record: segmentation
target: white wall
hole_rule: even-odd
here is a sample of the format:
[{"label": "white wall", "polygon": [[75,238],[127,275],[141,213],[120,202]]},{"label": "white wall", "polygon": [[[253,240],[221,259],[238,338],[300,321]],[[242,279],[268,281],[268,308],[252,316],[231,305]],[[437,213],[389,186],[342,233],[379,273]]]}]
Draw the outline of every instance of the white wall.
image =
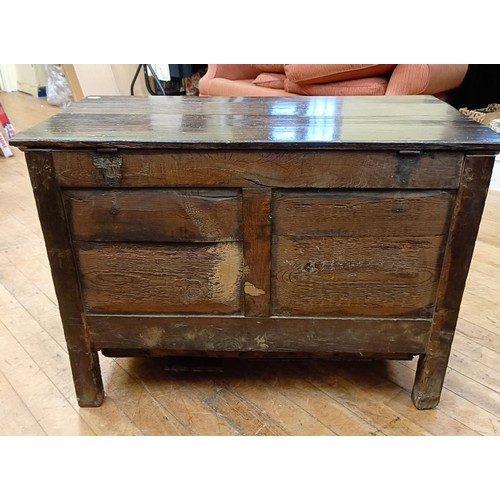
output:
[{"label": "white wall", "polygon": [[0,89],[7,92],[12,92],[18,90],[17,83],[17,73],[15,65],[9,64],[0,64]]},{"label": "white wall", "polygon": [[[130,95],[130,86],[138,65],[132,64],[75,64],[71,66],[75,77],[78,83],[79,91],[74,93],[82,96],[75,95],[77,99],[83,97],[91,95]],[[142,70],[138,76],[134,90],[134,95],[149,95],[145,85]],[[77,82],[69,79],[72,89]],[[64,67],[71,65],[62,65]]]},{"label": "white wall", "polygon": [[[79,90],[83,95],[78,96],[78,100],[87,95],[130,95],[130,85],[137,68],[137,64],[81,64],[77,65],[62,65],[67,67],[71,66],[78,83]],[[46,76],[44,65],[30,65],[0,64],[0,90],[10,92],[21,90],[33,93],[32,89],[36,89],[38,83],[45,84]],[[149,95],[145,85],[142,70],[138,76],[134,91],[134,95]],[[72,81],[68,78],[70,85]]]},{"label": "white wall", "polygon": [[0,89],[7,92],[20,91],[28,93],[37,97],[39,87],[46,87],[47,76],[44,64],[0,64]]},{"label": "white wall", "polygon": [[500,191],[500,154],[496,156],[496,161],[494,166],[493,173],[490,185],[490,189],[497,191]]},{"label": "white wall", "polygon": [[30,94],[36,97],[38,96],[38,92],[41,87],[46,87],[47,83],[47,74],[45,65],[37,64],[21,64],[15,65],[17,76],[17,90]]}]

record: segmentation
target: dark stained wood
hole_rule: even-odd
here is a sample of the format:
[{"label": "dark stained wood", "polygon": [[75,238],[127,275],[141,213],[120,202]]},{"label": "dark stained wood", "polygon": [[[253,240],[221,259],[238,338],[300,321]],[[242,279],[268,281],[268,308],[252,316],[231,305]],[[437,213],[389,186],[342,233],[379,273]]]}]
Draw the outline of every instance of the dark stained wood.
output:
[{"label": "dark stained wood", "polygon": [[[251,422],[277,423],[290,435],[324,435],[332,432],[341,435],[422,434],[424,429],[434,435],[494,435],[500,433],[499,355],[500,351],[500,233],[497,213],[500,208],[500,191],[489,191],[462,304],[440,404],[431,411],[416,411],[409,396],[415,376],[416,361],[360,361],[351,363],[317,359],[301,362],[297,360],[263,359],[191,359],[184,367],[217,366],[224,372],[178,372],[164,371],[173,364],[163,359],[109,359],[99,353],[106,395],[103,407],[79,411],[74,394],[71,373],[45,249],[23,154],[14,150],[15,156],[0,162],[0,225],[4,236],[0,244],[0,302],[1,374],[0,435],[30,435],[40,433],[51,435],[113,434],[120,435],[230,435],[261,428]],[[13,92],[0,94],[0,99],[17,131],[61,110],[27,94]],[[251,420],[223,405],[216,406],[217,414],[203,402],[222,388],[237,396],[242,402],[260,410]],[[111,353],[113,357],[130,353],[125,350]],[[162,353],[149,350],[149,356]],[[176,369],[182,360],[175,358]],[[293,353],[283,353],[288,359]]]},{"label": "dark stained wood", "polygon": [[73,236],[76,240],[95,241],[195,242],[220,242],[241,241],[241,198],[237,190],[204,190],[141,189],[128,191],[110,190],[91,191],[85,190],[64,192]]},{"label": "dark stained wood", "polygon": [[78,402],[82,406],[98,406],[103,402],[104,393],[97,353],[91,347],[86,323],[81,313],[80,291],[78,285],[78,281],[71,251],[70,235],[67,230],[64,208],[55,176],[50,154],[42,152],[27,152],[26,155],[31,181],[46,245],[65,335]]},{"label": "dark stained wood", "polygon": [[439,402],[459,312],[461,302],[487,193],[495,157],[487,156],[467,156],[462,179],[462,184],[457,195],[457,201],[451,225],[449,238],[445,254],[432,328],[425,353],[420,356],[412,396],[415,406],[420,409],[430,409],[435,407]]},{"label": "dark stained wood", "polygon": [[158,245],[108,244],[99,244],[77,243],[75,247],[81,275],[82,292],[86,310],[94,312],[129,313],[220,313],[233,314],[238,313],[242,310],[241,289],[243,263],[241,243]]},{"label": "dark stained wood", "polygon": [[251,188],[244,188],[243,193],[243,211],[244,255],[245,269],[244,278],[245,316],[269,316],[271,302],[270,298],[271,252],[271,209],[272,193],[271,189]]},{"label": "dark stained wood", "polygon": [[[216,151],[172,151],[152,152],[143,150],[139,152],[118,152],[114,155],[120,159],[121,169],[118,184],[122,187],[162,187],[166,186],[185,187],[279,187],[312,188],[367,188],[426,189],[430,188],[453,189],[458,187],[459,177],[463,162],[463,155],[459,153],[439,152],[413,154],[409,155],[392,151],[337,151],[334,155],[324,151],[279,151],[266,149],[258,152],[239,150],[234,151],[222,146]],[[67,187],[110,187],[109,182],[95,166],[93,154],[82,151],[53,151],[54,163],[60,185]]]},{"label": "dark stained wood", "polygon": [[[420,355],[413,397],[417,409],[437,405],[495,151],[500,149],[500,137],[435,98],[424,96],[382,98],[89,98],[15,138],[13,143],[26,149],[58,296],[80,405],[100,404],[103,396],[96,350],[112,352],[257,356],[342,355],[402,359]],[[228,396],[223,409],[233,403]]]},{"label": "dark stained wood", "polygon": [[233,358],[244,359],[257,359],[270,360],[274,359],[289,360],[307,359],[309,358],[333,361],[355,361],[392,360],[412,360],[416,354],[414,353],[377,353],[362,351],[364,352],[329,352],[319,351],[306,353],[294,351],[269,352],[257,351],[201,351],[197,350],[191,351],[183,349],[178,351],[174,349],[130,349],[124,348],[120,349],[112,348],[111,349],[103,348],[100,352],[107,357],[119,358],[122,357],[163,357],[168,358],[167,363],[171,358],[175,358],[186,367],[190,365],[195,365],[210,367],[206,362],[208,358],[211,362],[216,358],[220,358],[229,359]]},{"label": "dark stained wood", "polygon": [[299,147],[303,149],[368,149],[419,148],[428,150],[445,149],[462,150],[491,149],[493,143],[500,149],[500,139],[493,131],[470,120],[449,105],[430,96],[342,97],[281,97],[276,99],[263,97],[223,97],[215,98],[150,96],[146,97],[111,97],[89,98],[71,106],[68,111],[55,115],[47,121],[19,134],[12,142],[15,146],[32,147],[104,147],[139,148],[148,143],[148,148],[226,148],[285,149]]},{"label": "dark stained wood", "polygon": [[430,326],[430,320],[367,319],[351,318],[340,319],[320,318],[262,318],[222,317],[216,316],[206,317],[164,316],[151,317],[139,316],[110,316],[89,314],[87,318],[94,348],[99,349],[169,349],[177,352],[188,351],[230,352],[289,353],[356,353],[362,358],[364,352],[389,355],[402,353],[420,354],[423,350]]}]

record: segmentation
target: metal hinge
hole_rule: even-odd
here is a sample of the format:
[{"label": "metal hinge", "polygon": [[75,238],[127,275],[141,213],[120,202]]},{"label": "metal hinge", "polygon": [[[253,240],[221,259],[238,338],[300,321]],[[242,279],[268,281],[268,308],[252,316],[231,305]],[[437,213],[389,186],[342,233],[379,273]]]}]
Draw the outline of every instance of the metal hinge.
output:
[{"label": "metal hinge", "polygon": [[401,155],[413,156],[420,155],[421,152],[418,150],[400,150],[399,153]]}]

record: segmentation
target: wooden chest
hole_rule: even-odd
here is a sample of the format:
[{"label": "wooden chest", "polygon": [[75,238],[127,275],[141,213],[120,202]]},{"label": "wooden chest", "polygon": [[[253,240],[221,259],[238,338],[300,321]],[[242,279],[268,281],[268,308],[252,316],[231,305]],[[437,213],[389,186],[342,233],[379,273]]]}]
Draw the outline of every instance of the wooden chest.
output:
[{"label": "wooden chest", "polygon": [[434,408],[439,400],[462,296],[496,152],[500,149],[500,136],[466,118],[449,105],[430,97],[287,98],[89,97],[11,141],[25,151],[58,298],[79,404],[83,406],[100,406],[104,394],[97,351],[107,355],[320,356],[382,357],[404,359],[420,356],[412,398],[417,408]]}]

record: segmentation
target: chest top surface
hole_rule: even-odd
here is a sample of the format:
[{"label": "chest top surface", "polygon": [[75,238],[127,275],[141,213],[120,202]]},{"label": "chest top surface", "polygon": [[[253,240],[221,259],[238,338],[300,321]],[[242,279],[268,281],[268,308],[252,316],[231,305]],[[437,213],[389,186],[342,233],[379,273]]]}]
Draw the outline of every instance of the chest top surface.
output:
[{"label": "chest top surface", "polygon": [[396,149],[417,147],[424,150],[452,149],[500,151],[500,135],[464,116],[453,107],[436,98],[427,96],[349,97],[191,97],[184,96],[114,97],[87,97],[43,122],[16,135],[11,141],[13,145],[23,148],[81,148],[112,147],[126,149],[242,148],[249,149],[345,149],[366,147],[372,149]]}]

